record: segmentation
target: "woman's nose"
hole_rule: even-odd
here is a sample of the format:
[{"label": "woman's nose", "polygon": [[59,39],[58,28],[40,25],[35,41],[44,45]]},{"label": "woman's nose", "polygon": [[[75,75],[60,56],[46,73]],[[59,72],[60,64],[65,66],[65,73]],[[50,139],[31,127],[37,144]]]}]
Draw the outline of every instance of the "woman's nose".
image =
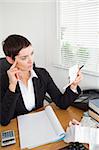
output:
[{"label": "woman's nose", "polygon": [[31,62],[33,61],[33,57],[31,56],[32,55],[28,56],[28,61]]}]

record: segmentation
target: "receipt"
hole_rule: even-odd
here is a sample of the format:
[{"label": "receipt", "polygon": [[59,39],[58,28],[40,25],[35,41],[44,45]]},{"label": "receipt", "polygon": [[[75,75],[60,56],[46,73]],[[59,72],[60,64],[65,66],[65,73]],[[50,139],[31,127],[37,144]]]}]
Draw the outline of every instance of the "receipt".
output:
[{"label": "receipt", "polygon": [[65,89],[74,82],[77,76],[77,74],[79,70],[79,65],[77,64],[69,68],[69,83],[65,86],[62,88]]},{"label": "receipt", "polygon": [[79,72],[79,68],[78,64],[76,65],[75,65],[70,68],[69,69],[69,75],[70,83],[68,84],[72,84],[75,80],[77,76],[78,70]]},{"label": "receipt", "polygon": [[74,124],[76,125],[72,125],[69,127],[67,127],[66,134],[65,139],[64,137],[64,142],[68,143],[71,142],[76,142],[85,143],[89,144],[89,150],[99,150],[99,128],[92,127],[88,126],[84,126],[80,125],[82,124],[78,125]]}]

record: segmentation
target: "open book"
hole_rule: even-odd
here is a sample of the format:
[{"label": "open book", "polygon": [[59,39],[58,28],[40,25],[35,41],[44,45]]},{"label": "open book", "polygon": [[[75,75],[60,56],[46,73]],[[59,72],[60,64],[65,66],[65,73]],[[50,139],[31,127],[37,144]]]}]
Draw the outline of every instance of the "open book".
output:
[{"label": "open book", "polygon": [[25,115],[18,116],[18,123],[19,131],[20,143],[21,149],[26,148],[32,148],[45,144],[57,141],[63,139],[65,135],[65,132],[60,123],[53,110],[51,106],[47,106],[44,111],[43,109],[42,111],[29,114],[25,114]]}]

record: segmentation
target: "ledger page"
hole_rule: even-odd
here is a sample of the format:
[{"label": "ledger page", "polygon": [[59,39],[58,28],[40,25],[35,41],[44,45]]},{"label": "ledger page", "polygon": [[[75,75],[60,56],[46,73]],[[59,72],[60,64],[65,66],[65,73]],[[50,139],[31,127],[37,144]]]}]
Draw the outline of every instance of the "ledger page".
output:
[{"label": "ledger page", "polygon": [[45,109],[47,115],[52,125],[54,130],[55,130],[57,135],[61,137],[64,137],[65,136],[65,132],[63,128],[56,115],[51,106],[47,106]]},{"label": "ledger page", "polygon": [[18,123],[19,131],[20,143],[21,149],[26,148],[32,148],[45,144],[49,143],[54,142],[60,139],[59,135],[58,135],[54,129],[52,124],[45,111],[45,110],[42,111],[29,114],[25,114],[25,115],[18,116]]}]

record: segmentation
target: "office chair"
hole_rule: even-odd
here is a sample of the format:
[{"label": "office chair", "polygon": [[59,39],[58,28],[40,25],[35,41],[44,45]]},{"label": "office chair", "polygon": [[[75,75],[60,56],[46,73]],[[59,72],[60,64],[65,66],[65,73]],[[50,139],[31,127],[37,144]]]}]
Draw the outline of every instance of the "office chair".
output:
[{"label": "office chair", "polygon": [[0,58],[0,73],[2,71],[3,73],[4,71],[9,69],[10,65],[6,59],[5,56],[4,58]]}]

